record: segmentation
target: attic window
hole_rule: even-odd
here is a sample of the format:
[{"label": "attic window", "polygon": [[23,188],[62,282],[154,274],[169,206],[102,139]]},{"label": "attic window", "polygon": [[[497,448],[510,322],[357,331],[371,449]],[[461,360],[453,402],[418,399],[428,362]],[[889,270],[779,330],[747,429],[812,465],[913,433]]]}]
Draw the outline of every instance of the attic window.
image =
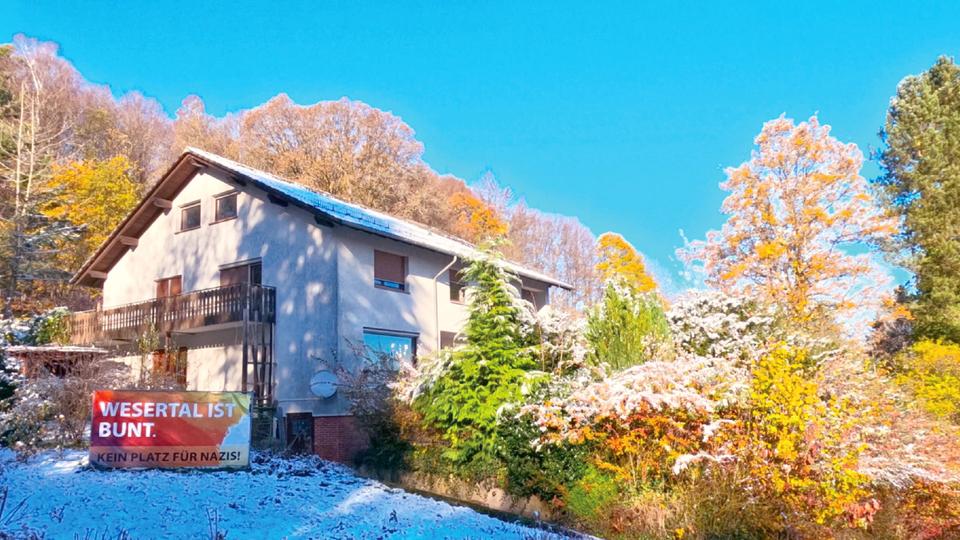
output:
[{"label": "attic window", "polygon": [[402,256],[375,250],[374,253],[374,284],[376,287],[399,291],[406,291],[407,258]]},{"label": "attic window", "polygon": [[195,201],[197,202],[190,203],[181,207],[180,232],[196,229],[201,226],[201,210],[200,201]]},{"label": "attic window", "polygon": [[215,222],[225,221],[227,220],[237,218],[237,192],[232,192],[215,197]]}]

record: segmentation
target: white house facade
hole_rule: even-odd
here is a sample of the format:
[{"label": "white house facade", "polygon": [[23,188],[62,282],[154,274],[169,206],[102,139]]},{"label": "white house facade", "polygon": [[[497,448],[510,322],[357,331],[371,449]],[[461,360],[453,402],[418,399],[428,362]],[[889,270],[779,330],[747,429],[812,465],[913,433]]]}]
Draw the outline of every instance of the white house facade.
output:
[{"label": "white house facade", "polygon": [[[71,323],[74,343],[111,347],[133,369],[176,369],[176,376],[188,390],[252,392],[259,407],[270,415],[270,434],[332,459],[346,460],[363,444],[349,415],[349,404],[339,391],[326,398],[330,385],[310,385],[342,367],[356,370],[365,359],[363,349],[415,357],[451,344],[467,317],[457,271],[476,252],[472,245],[428,228],[319,193],[224,158],[189,148],[74,277],[74,283],[102,288],[102,303],[95,311],[75,313]],[[540,308],[548,302],[550,287],[570,288],[559,280],[508,262],[507,268],[518,277],[524,297]],[[155,342],[162,353],[143,349]],[[153,360],[146,368],[142,359],[152,353]]]}]

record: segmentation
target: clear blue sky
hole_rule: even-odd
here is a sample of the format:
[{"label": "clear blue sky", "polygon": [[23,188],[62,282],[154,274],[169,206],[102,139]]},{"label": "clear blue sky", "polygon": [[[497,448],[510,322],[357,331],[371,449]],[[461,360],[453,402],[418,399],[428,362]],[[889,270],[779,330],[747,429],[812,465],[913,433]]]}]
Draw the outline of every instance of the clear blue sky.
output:
[{"label": "clear blue sky", "polygon": [[[426,147],[426,160],[438,171],[473,181],[488,169],[536,208],[580,217],[596,234],[610,229],[623,233],[665,273],[677,277],[673,249],[681,244],[680,228],[692,239],[721,224],[722,168],[745,161],[762,123],[783,113],[800,120],[817,111],[840,139],[857,143],[866,154],[876,148],[888,101],[901,77],[923,71],[941,54],[956,55],[960,46],[960,3],[835,2],[778,7],[725,2],[710,6],[627,3],[468,2],[322,2],[281,6],[280,2],[232,2],[228,8],[212,8],[200,2],[67,3],[15,1],[0,9],[0,40],[7,41],[18,32],[61,44],[61,52],[92,82],[109,84],[116,94],[136,89],[159,100],[171,115],[187,93],[199,94],[214,115],[258,105],[282,90],[301,104],[347,96],[397,114],[410,124]],[[865,176],[876,175],[876,165],[867,164]]]}]

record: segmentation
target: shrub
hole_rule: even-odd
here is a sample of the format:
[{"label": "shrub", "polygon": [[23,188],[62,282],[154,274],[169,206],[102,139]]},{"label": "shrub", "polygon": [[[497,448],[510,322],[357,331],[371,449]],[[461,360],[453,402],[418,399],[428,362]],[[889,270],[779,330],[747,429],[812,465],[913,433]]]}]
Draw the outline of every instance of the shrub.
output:
[{"label": "shrub", "polygon": [[629,287],[611,282],[607,285],[600,303],[588,314],[585,336],[590,348],[587,359],[595,365],[606,365],[615,370],[621,370],[654,359],[661,359],[672,356],[669,325],[663,309],[662,299],[654,293],[639,293]]},{"label": "shrub", "polygon": [[567,509],[577,520],[589,526],[592,530],[603,531],[607,529],[611,512],[621,496],[620,487],[613,476],[590,465],[582,477],[570,489],[564,500]]},{"label": "shrub", "polygon": [[541,499],[556,504],[564,498],[570,486],[574,485],[585,473],[591,450],[590,445],[577,445],[566,443],[543,445],[538,441],[540,433],[529,414],[505,414],[501,420],[497,433],[498,437],[497,454],[505,469],[506,488],[510,493],[521,496],[537,496]]},{"label": "shrub", "polygon": [[59,377],[49,374],[23,380],[18,385],[12,397],[0,403],[0,442],[24,453],[30,453],[48,447],[78,446],[82,444],[91,413],[91,395],[94,389],[117,387],[128,382],[128,372],[125,366],[110,362],[90,361],[74,365],[66,377]]},{"label": "shrub", "polygon": [[679,352],[702,356],[728,359],[750,365],[763,352],[767,341],[773,333],[775,320],[772,313],[755,302],[728,295],[718,291],[690,291],[673,303],[667,313],[675,346]]},{"label": "shrub", "polygon": [[911,391],[917,398],[925,410],[936,417],[960,424],[960,346],[940,341],[923,340],[913,345],[908,352],[898,357],[899,371],[896,377],[897,382]]}]

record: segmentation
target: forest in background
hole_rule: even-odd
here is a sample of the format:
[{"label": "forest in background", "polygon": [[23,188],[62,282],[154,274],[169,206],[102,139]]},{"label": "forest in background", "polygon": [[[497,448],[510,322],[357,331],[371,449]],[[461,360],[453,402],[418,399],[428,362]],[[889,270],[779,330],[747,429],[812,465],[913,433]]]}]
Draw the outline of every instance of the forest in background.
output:
[{"label": "forest in background", "polygon": [[477,244],[497,238],[506,257],[573,284],[575,291],[558,293],[554,301],[571,308],[583,307],[598,298],[601,282],[595,272],[597,237],[577,219],[533,209],[487,174],[471,186],[458,177],[438,174],[423,159],[424,148],[412,128],[395,115],[347,98],[301,106],[282,93],[259,106],[217,118],[207,113],[200,96],[187,95],[171,120],[157,101],[134,91],[116,98],[106,86],[89,83],[58,51],[56,44],[17,35],[12,44],[0,47],[0,179],[0,256],[6,261],[0,267],[3,313],[7,318],[62,304],[75,310],[92,306],[92,292],[67,285],[66,280],[98,246],[188,145],[221,155],[352,202],[409,219]]}]

